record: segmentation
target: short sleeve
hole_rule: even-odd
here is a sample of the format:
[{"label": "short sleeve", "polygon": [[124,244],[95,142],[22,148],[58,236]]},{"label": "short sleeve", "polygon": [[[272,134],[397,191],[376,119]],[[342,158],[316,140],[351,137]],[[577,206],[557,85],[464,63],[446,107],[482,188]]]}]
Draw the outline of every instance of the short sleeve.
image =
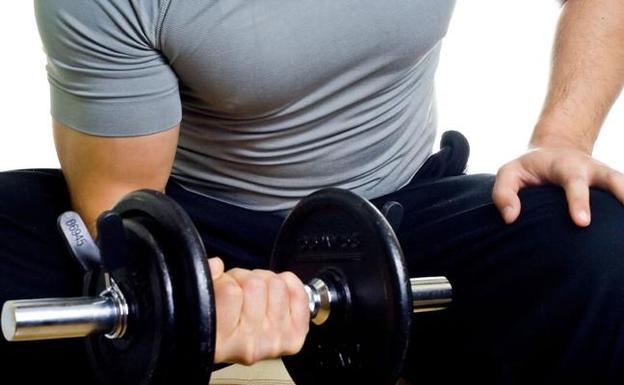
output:
[{"label": "short sleeve", "polygon": [[35,0],[35,9],[38,28],[48,60],[46,66],[50,87],[52,116],[62,124],[85,133],[100,136],[138,136],[159,132],[177,125],[181,119],[181,108],[177,77],[158,49],[160,23],[166,13],[168,0]]}]

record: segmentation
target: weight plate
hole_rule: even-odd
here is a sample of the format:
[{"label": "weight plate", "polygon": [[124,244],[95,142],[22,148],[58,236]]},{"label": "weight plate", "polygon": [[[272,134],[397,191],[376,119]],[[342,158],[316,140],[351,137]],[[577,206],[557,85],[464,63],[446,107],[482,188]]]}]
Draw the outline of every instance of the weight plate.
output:
[{"label": "weight plate", "polygon": [[[129,252],[125,267],[114,272],[116,283],[122,291],[129,306],[129,319],[127,333],[122,339],[112,340],[102,335],[93,335],[86,339],[87,350],[96,377],[102,384],[141,385],[163,383],[158,380],[166,376],[166,369],[174,357],[175,321],[174,316],[175,312],[171,278],[161,249],[147,229],[134,221],[124,221],[126,239],[119,241],[127,243]],[[102,270],[94,270],[85,275],[85,296],[97,296],[106,289],[104,274]]]},{"label": "weight plate", "polygon": [[[193,223],[184,210],[172,199],[161,193],[149,190],[141,190],[128,194],[112,209],[123,218],[124,224],[133,222],[145,228],[152,235],[163,259],[171,281],[171,293],[173,300],[174,335],[170,347],[162,346],[160,361],[156,374],[147,376],[150,380],[141,384],[163,384],[182,383],[189,385],[206,385],[209,381],[214,359],[214,344],[216,337],[216,320],[214,298],[211,278],[206,253],[200,237]],[[125,365],[132,366],[135,362],[129,361]],[[126,382],[114,382],[119,385]],[[133,332],[129,330],[130,339]],[[156,350],[152,354],[159,355]],[[140,328],[148,326],[141,324]],[[133,385],[140,384],[133,381]]]},{"label": "weight plate", "polygon": [[310,325],[310,331],[303,348],[298,355],[283,358],[288,371],[298,385],[338,384],[349,383],[359,384],[394,385],[399,377],[407,351],[411,318],[410,285],[400,245],[389,224],[380,212],[366,200],[348,191],[333,188],[319,191],[302,200],[292,211],[280,229],[270,263],[275,271],[292,271],[305,282],[321,277],[339,293],[340,303],[332,308],[329,320],[323,326]]}]

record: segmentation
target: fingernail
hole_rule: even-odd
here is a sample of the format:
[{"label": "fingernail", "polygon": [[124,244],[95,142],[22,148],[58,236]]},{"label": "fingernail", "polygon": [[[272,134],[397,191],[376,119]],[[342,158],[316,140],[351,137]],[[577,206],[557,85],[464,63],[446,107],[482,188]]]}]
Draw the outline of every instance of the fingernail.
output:
[{"label": "fingernail", "polygon": [[590,216],[588,212],[583,210],[578,213],[578,217],[581,221],[583,223],[589,223],[590,221]]}]

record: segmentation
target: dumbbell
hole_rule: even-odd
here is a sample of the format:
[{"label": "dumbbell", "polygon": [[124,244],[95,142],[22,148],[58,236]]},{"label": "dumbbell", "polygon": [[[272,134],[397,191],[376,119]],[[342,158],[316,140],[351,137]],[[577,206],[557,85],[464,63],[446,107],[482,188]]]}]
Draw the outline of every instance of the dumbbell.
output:
[{"label": "dumbbell", "polygon": [[[128,195],[110,212],[105,213],[98,219],[99,247],[91,241],[79,218],[74,214],[65,214],[58,219],[70,247],[85,270],[84,297],[76,298],[8,301],[2,310],[2,330],[9,341],[75,337],[86,337],[87,352],[98,379],[105,384],[166,384],[182,381],[192,384],[208,384],[214,356],[215,326],[214,298],[205,252],[197,231],[184,211],[170,199],[156,192],[140,191]],[[367,201],[350,192],[336,189],[327,189],[311,195],[300,202],[282,225],[271,257],[271,267],[277,271],[292,271],[307,283],[312,325],[301,353],[284,359],[288,371],[299,385],[353,381],[375,384],[394,384],[405,359],[412,311],[441,310],[451,301],[451,286],[443,276],[409,280],[400,247],[389,223],[379,211]]]},{"label": "dumbbell", "polygon": [[2,308],[2,331],[8,341],[17,341],[85,337],[86,353],[98,382],[107,385],[167,385],[177,383],[208,385],[213,366],[216,323],[213,288],[205,250],[199,234],[189,217],[177,203],[159,192],[142,190],[128,194],[110,211],[104,213],[97,219],[98,245],[94,243],[79,216],[71,212],[61,215],[58,220],[59,227],[69,248],[84,270],[83,297],[7,301]]},{"label": "dumbbell", "polygon": [[283,358],[286,368],[297,385],[304,385],[353,383],[395,385],[405,362],[409,342],[412,313],[441,310],[447,307],[452,299],[452,287],[445,277],[409,278],[403,254],[392,225],[398,227],[402,214],[402,207],[397,202],[387,202],[380,211],[368,201],[347,190],[328,188],[314,193],[300,201],[285,220],[276,239],[271,260],[271,269],[275,271],[291,271],[312,287],[313,295],[327,298],[316,302],[315,307],[321,304],[311,326],[302,350],[296,355]]}]

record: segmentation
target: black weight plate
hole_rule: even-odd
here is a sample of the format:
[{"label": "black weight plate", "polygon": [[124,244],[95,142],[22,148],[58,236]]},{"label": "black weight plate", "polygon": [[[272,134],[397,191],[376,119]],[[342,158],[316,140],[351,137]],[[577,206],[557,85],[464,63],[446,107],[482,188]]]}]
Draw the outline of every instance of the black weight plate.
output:
[{"label": "black weight plate", "polygon": [[272,256],[271,268],[277,271],[292,271],[306,283],[315,276],[334,283],[342,297],[341,305],[333,310],[327,323],[317,326],[312,324],[302,351],[297,355],[283,358],[289,373],[298,385],[339,384],[355,384],[394,385],[399,377],[407,350],[411,318],[410,285],[401,249],[392,229],[380,212],[366,200],[350,192],[333,188],[319,191],[302,200],[289,215],[280,230]]},{"label": "black weight plate", "polygon": [[197,230],[185,211],[172,199],[161,193],[149,190],[141,190],[129,194],[116,205],[113,211],[117,212],[126,220],[135,220],[147,228],[154,236],[162,250],[172,281],[175,315],[175,354],[170,366],[163,370],[167,373],[163,382],[157,381],[153,383],[164,384],[182,383],[186,385],[208,385],[213,366],[214,356],[214,345],[216,337],[216,317],[212,282],[205,249]]},{"label": "black weight plate", "polygon": [[[135,221],[124,221],[126,240],[119,240],[128,244],[128,260],[122,271],[115,271],[116,282],[123,293],[129,305],[129,323],[127,333],[121,340],[111,340],[102,335],[93,335],[86,339],[87,350],[96,377],[100,383],[108,385],[144,385],[157,383],[159,379],[167,376],[164,372],[174,356],[175,321],[173,317],[175,313],[171,279],[162,251],[149,231]],[[96,296],[105,289],[104,273],[99,269],[85,275],[85,296]]]},{"label": "black weight plate", "polygon": [[[102,250],[126,250],[128,260],[157,260],[159,269],[153,270],[143,269],[136,272],[139,280],[154,281],[165,271],[171,283],[162,287],[145,287],[144,291],[138,290],[138,300],[130,299],[134,309],[131,315],[127,336],[120,340],[110,342],[103,337],[88,340],[93,362],[104,384],[161,385],[180,383],[191,385],[208,385],[213,364],[216,325],[214,299],[211,276],[203,244],[190,218],[180,206],[162,193],[149,190],[142,190],[128,194],[112,210],[122,217],[128,240],[128,247],[105,247],[101,245]],[[136,278],[130,278],[135,268],[130,264],[110,272],[117,280],[123,282],[121,289],[132,298]],[[153,312],[149,305],[140,301],[144,297],[157,299],[158,293],[171,298],[171,315],[166,312]],[[143,229],[141,236],[136,237],[137,229]],[[115,237],[101,237],[112,242]],[[152,316],[145,316],[144,312],[151,312]],[[163,323],[172,329],[160,327]]]}]

